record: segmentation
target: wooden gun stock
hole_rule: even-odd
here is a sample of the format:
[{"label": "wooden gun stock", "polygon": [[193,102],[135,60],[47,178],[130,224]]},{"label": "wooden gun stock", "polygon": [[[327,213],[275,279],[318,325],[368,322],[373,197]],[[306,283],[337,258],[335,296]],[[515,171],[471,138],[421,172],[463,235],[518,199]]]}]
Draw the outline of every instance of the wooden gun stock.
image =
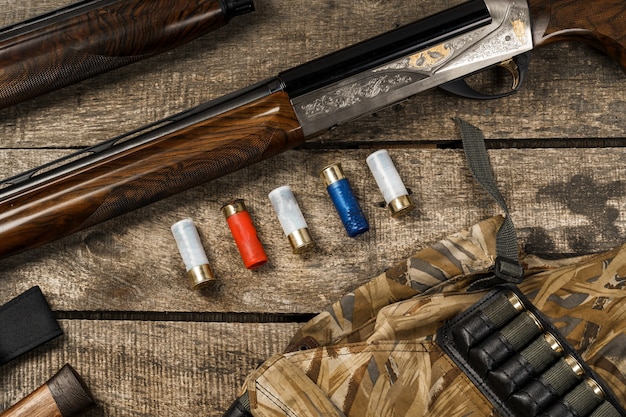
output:
[{"label": "wooden gun stock", "polygon": [[194,0],[87,0],[68,7],[0,30],[0,108],[4,108],[96,75],[160,53],[190,41],[224,25],[233,17],[253,10],[252,0]]},{"label": "wooden gun stock", "polygon": [[43,385],[23,399],[1,414],[0,417],[67,417],[74,416],[94,404],[94,400],[88,388],[82,379],[78,374],[70,365],[67,364]]},{"label": "wooden gun stock", "polygon": [[571,41],[584,42],[593,46],[604,52],[617,62],[626,72],[626,0],[529,0],[533,27],[533,32],[535,47],[561,41]]},{"label": "wooden gun stock", "polygon": [[13,198],[9,197],[0,202],[0,256],[35,247],[96,224],[262,160],[301,143],[304,139],[288,98],[284,92],[277,92],[213,117],[191,123],[170,133],[159,134],[144,145],[135,146],[80,166],[70,172],[19,193]]}]

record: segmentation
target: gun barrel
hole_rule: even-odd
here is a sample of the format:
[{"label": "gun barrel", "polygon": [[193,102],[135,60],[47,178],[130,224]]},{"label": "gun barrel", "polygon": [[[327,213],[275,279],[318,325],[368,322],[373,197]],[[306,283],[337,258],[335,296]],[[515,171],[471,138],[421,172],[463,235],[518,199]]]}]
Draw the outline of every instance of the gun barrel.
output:
[{"label": "gun barrel", "polygon": [[94,404],[95,402],[89,389],[78,373],[67,363],[51,378],[44,384],[0,415],[0,417],[68,417],[76,415],[80,412]]},{"label": "gun barrel", "polygon": [[86,0],[67,7],[0,29],[0,108],[4,108],[88,78],[163,52],[190,41],[224,25],[233,17],[254,10],[253,0],[204,0],[191,2],[178,0],[154,0],[147,2],[139,0]]}]

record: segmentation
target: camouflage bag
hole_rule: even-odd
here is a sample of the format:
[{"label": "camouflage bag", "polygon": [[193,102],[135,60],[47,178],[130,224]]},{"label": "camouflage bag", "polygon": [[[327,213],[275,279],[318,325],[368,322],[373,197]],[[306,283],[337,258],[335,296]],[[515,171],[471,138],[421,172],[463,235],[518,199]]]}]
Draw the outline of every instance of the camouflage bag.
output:
[{"label": "camouflage bag", "polygon": [[531,255],[513,255],[524,273],[524,279],[503,280],[496,272],[503,253],[502,236],[506,217],[496,216],[446,238],[423,250],[348,294],[304,325],[295,335],[284,353],[272,357],[249,375],[238,399],[224,416],[371,417],[396,416],[497,416],[532,417],[536,416],[583,417],[625,416],[626,384],[626,245],[605,253],[555,261],[547,261]]}]

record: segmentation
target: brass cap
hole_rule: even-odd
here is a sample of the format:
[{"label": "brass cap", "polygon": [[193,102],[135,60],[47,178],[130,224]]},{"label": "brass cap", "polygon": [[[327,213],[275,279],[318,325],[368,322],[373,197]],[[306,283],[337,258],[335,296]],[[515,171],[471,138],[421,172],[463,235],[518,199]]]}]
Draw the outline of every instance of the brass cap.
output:
[{"label": "brass cap", "polygon": [[293,253],[298,254],[305,252],[309,250],[314,247],[315,243],[312,238],[307,228],[301,228],[291,233],[288,237],[290,243],[293,249]]},{"label": "brass cap", "polygon": [[340,163],[336,163],[328,166],[323,169],[320,173],[320,177],[324,182],[327,187],[335,182],[346,178]]},{"label": "brass cap", "polygon": [[569,355],[563,359],[565,363],[569,366],[576,375],[581,376],[584,374],[584,369],[580,363],[573,357],[573,356]]},{"label": "brass cap", "polygon": [[207,264],[203,264],[195,267],[188,271],[188,275],[190,283],[192,289],[199,289],[215,281],[216,279],[209,265]]},{"label": "brass cap", "polygon": [[525,307],[522,301],[516,293],[512,291],[509,291],[506,296],[509,302],[513,307],[516,311],[521,312],[525,310]]},{"label": "brass cap", "polygon": [[525,315],[526,313],[530,319],[531,318],[534,323],[537,327],[538,329],[543,331],[543,325],[536,315],[529,311],[526,311]]},{"label": "brass cap", "polygon": [[247,211],[244,200],[242,199],[237,199],[233,201],[232,202],[225,205],[221,208],[223,214],[224,214],[225,218],[227,218],[231,216],[240,212]]},{"label": "brass cap", "polygon": [[544,338],[546,342],[553,351],[558,353],[562,353],[564,350],[561,344],[556,338],[555,336],[550,333],[544,333]]},{"label": "brass cap", "polygon": [[588,378],[584,381],[587,385],[597,397],[604,399],[605,395],[604,391],[597,381],[593,380],[595,379]]},{"label": "brass cap", "polygon": [[391,201],[388,205],[390,211],[393,218],[398,218],[403,216],[407,214],[415,208],[413,203],[408,195],[403,195]]}]

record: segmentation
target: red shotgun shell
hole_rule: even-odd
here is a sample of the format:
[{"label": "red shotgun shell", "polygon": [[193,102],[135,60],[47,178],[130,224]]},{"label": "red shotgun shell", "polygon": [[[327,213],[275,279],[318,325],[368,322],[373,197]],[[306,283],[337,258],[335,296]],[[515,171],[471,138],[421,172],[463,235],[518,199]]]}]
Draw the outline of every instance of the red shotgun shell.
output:
[{"label": "red shotgun shell", "polygon": [[237,246],[245,266],[248,269],[255,269],[265,264],[268,260],[267,256],[261,243],[243,199],[237,199],[230,203],[223,206],[222,210]]}]

